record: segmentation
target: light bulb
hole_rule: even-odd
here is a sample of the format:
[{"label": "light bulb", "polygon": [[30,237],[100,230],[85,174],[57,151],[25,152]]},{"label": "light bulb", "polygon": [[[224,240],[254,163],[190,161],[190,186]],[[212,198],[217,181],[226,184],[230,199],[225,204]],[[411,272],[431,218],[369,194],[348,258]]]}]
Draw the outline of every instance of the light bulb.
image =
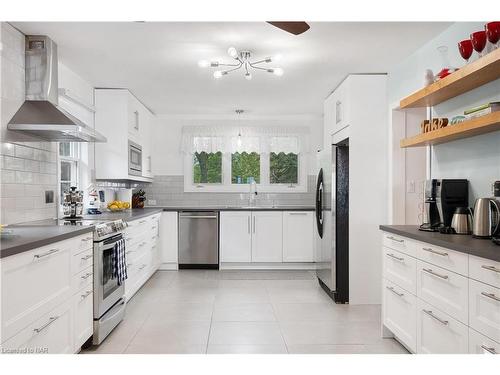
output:
[{"label": "light bulb", "polygon": [[281,60],[282,59],[282,55],[281,54],[277,54],[275,55],[271,57],[273,58],[271,58],[273,62],[277,62]]},{"label": "light bulb", "polygon": [[201,60],[198,62],[198,66],[202,68],[206,68],[206,67],[210,66],[210,62],[206,60]]},{"label": "light bulb", "polygon": [[242,141],[241,134],[238,134],[237,142],[237,146],[240,148],[242,145]]},{"label": "light bulb", "polygon": [[213,77],[216,79],[218,79],[222,77],[222,72],[220,71],[216,71],[213,73]]},{"label": "light bulb", "polygon": [[273,74],[275,74],[277,76],[282,76],[284,72],[282,68],[273,68]]},{"label": "light bulb", "polygon": [[251,80],[252,78],[252,77],[251,73],[247,72],[245,75],[245,79],[247,80]]},{"label": "light bulb", "polygon": [[230,47],[227,51],[228,55],[231,56],[231,57],[236,59],[238,57],[238,53],[235,47]]}]

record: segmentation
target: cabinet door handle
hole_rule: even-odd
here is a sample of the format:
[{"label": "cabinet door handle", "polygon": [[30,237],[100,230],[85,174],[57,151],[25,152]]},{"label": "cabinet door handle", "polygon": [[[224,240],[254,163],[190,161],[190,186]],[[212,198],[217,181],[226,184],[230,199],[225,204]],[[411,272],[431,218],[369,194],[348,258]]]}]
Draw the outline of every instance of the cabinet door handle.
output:
[{"label": "cabinet door handle", "polygon": [[386,238],[393,241],[401,243],[404,243],[404,240],[395,238],[396,237],[388,236]]},{"label": "cabinet door handle", "polygon": [[498,302],[500,302],[500,297],[498,297],[493,293],[481,292],[481,296],[482,295],[489,298],[494,300]]},{"label": "cabinet door handle", "polygon": [[449,278],[448,275],[442,275],[435,272],[431,269],[429,269],[423,268],[422,271],[426,272],[432,275],[440,278],[445,280]]},{"label": "cabinet door handle", "polygon": [[54,316],[56,317],[50,317],[48,322],[41,326],[42,327],[36,328],[34,330],[35,333],[40,333],[42,331],[54,322],[60,317],[58,316]]},{"label": "cabinet door handle", "polygon": [[138,111],[134,111],[135,120],[135,124],[134,128],[137,130],[139,130],[139,113]]},{"label": "cabinet door handle", "polygon": [[444,252],[440,252],[435,250],[431,248],[422,248],[422,250],[438,255],[443,256],[448,256],[448,253]]},{"label": "cabinet door handle", "polygon": [[487,347],[486,345],[480,345],[482,346],[480,347],[491,354],[497,354],[497,351],[496,353],[495,348],[491,347]]},{"label": "cabinet door handle", "polygon": [[85,291],[87,292],[81,295],[81,299],[84,299],[89,296],[92,292],[92,290],[88,290],[90,291]]},{"label": "cabinet door handle", "polygon": [[404,262],[404,258],[395,256],[394,254],[390,253],[386,253],[387,256],[401,262]]},{"label": "cabinet door handle", "polygon": [[256,218],[257,217],[253,216],[253,232],[255,235],[256,231]]},{"label": "cabinet door handle", "polygon": [[392,287],[387,286],[386,289],[390,290],[393,293],[400,297],[403,297],[404,295],[404,293],[399,293]]},{"label": "cabinet door handle", "polygon": [[494,271],[492,272],[500,273],[500,269],[499,269],[494,266],[482,265],[481,267],[487,270]]},{"label": "cabinet door handle", "polygon": [[59,249],[52,249],[44,253],[40,254],[36,254],[35,253],[34,258],[39,259],[50,255],[55,253],[59,251]]},{"label": "cabinet door handle", "polygon": [[247,219],[247,226],[248,234],[250,234],[250,216],[248,216]]},{"label": "cabinet door handle", "polygon": [[437,316],[430,310],[423,309],[422,311],[433,318],[439,322],[444,325],[448,325],[449,322],[440,318]]},{"label": "cabinet door handle", "polygon": [[305,215],[303,216],[307,215],[307,212],[290,212],[289,215]]},{"label": "cabinet door handle", "polygon": [[81,260],[87,260],[93,257],[93,256],[94,255],[90,254],[88,255],[87,255],[83,257],[81,257]]},{"label": "cabinet door handle", "polygon": [[81,276],[81,279],[85,279],[84,280],[90,277],[91,275],[92,277],[92,273],[86,273],[85,275]]}]

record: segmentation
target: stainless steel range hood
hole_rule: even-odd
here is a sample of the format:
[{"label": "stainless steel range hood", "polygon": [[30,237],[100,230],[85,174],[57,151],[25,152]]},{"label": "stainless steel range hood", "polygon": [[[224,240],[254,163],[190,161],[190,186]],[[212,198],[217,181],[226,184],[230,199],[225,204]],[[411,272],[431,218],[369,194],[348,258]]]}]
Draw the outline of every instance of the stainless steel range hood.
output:
[{"label": "stainless steel range hood", "polygon": [[58,104],[58,73],[57,46],[48,36],[26,36],[25,45],[25,71],[26,99],[8,124],[8,129],[32,135],[48,141],[71,142],[106,142],[106,138],[95,130],[61,108]]}]

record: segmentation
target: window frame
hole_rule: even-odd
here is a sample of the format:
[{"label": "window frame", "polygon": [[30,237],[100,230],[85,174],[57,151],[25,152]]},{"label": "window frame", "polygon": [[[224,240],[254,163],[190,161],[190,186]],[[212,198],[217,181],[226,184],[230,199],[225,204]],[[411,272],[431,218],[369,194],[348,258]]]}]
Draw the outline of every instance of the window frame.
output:
[{"label": "window frame", "polygon": [[[231,180],[231,153],[227,152],[223,152],[222,157],[222,183],[211,183],[197,184],[193,182],[193,153],[187,153],[184,158],[184,192],[220,192],[249,193],[249,184],[233,184]],[[260,181],[257,185],[258,192],[269,193],[302,193],[307,192],[307,159],[303,153],[298,154],[298,184],[270,184],[270,153],[260,153]]]},{"label": "window frame", "polygon": [[[57,164],[58,182],[58,196],[60,201],[59,204],[62,205],[62,201],[61,197],[62,193],[62,183],[70,182],[70,186],[74,182],[74,186],[78,186],[80,182],[80,164],[81,148],[79,142],[59,142],[58,147],[58,160]],[[61,174],[62,170],[61,166],[62,162],[67,162],[71,164],[74,168],[72,167],[70,172],[71,174],[72,181],[62,180],[62,176]],[[60,154],[60,143],[69,143],[71,151],[69,156]]]}]

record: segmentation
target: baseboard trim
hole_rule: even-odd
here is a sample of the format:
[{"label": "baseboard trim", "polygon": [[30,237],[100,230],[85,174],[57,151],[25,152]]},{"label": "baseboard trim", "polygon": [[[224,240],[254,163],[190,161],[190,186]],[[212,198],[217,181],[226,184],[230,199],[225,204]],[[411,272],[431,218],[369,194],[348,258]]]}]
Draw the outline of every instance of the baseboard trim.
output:
[{"label": "baseboard trim", "polygon": [[164,263],[160,264],[158,269],[161,270],[178,270],[178,268],[179,268],[177,263]]},{"label": "baseboard trim", "polygon": [[222,270],[315,270],[316,268],[315,263],[221,263],[219,269]]}]

